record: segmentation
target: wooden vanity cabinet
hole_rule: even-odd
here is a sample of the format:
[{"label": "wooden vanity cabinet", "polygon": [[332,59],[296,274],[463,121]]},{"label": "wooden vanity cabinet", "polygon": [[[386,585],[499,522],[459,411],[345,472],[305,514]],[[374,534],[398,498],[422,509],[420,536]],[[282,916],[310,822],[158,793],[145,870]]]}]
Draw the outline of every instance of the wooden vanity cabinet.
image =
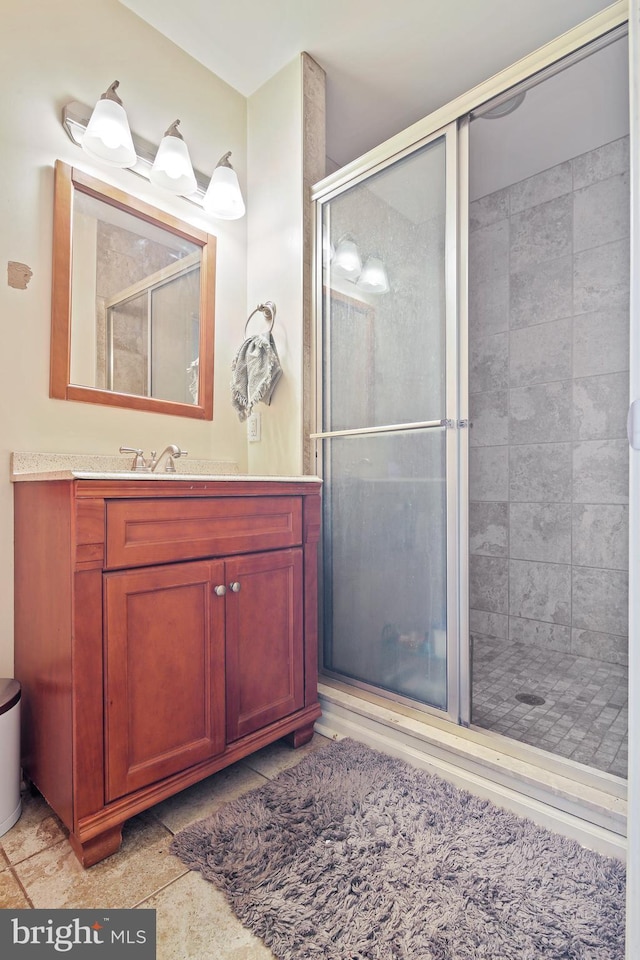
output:
[{"label": "wooden vanity cabinet", "polygon": [[320,711],[317,694],[317,546],[320,522],[320,482],[316,480],[208,481],[71,479],[15,483],[16,678],[22,683],[23,770],[70,830],[70,841],[83,866],[89,866],[120,848],[122,823],[128,818],[284,735],[296,747],[309,740]]}]

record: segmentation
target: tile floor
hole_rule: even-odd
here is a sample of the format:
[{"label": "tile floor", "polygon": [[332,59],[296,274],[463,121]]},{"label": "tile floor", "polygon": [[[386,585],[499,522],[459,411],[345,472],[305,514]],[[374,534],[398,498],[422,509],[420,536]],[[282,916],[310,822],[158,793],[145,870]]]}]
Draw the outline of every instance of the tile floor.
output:
[{"label": "tile floor", "polygon": [[[628,667],[498,639],[476,637],[473,649],[472,687],[473,693],[472,722],[476,725],[604,771],[626,778],[628,754]],[[544,699],[545,703],[534,706],[519,702],[515,696],[520,693],[534,694]]]},{"label": "tile floor", "polygon": [[173,835],[190,823],[213,813],[219,806],[261,785],[329,741],[316,733],[309,744],[295,751],[283,742],[275,743],[125,823],[121,851],[86,871],[81,867],[70,848],[64,827],[41,797],[24,792],[22,818],[0,838],[0,908],[152,908],[156,910],[158,960],[274,960],[270,951],[235,919],[222,894],[198,874],[189,870],[168,851]]}]

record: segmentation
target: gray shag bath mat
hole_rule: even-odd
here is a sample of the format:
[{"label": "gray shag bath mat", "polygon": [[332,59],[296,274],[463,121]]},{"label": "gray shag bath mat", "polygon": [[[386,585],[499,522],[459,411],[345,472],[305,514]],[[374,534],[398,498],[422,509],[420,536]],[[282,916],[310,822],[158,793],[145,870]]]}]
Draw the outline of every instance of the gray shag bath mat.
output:
[{"label": "gray shag bath mat", "polygon": [[172,852],[224,892],[237,916],[282,960],[599,960],[624,960],[625,869],[619,861],[601,856],[410,765],[346,739],[313,753],[266,785],[224,806],[215,815],[189,826],[174,838]]}]

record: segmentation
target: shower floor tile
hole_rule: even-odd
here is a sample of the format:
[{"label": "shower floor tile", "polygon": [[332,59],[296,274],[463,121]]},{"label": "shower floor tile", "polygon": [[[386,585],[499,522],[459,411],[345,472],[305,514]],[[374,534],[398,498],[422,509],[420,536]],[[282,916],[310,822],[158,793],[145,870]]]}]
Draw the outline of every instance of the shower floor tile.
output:
[{"label": "shower floor tile", "polygon": [[[493,730],[517,740],[624,778],[627,774],[627,743],[628,721],[627,667],[593,660],[575,655],[538,648],[507,640],[476,636],[473,645],[472,678],[472,723],[486,730]],[[516,700],[518,693],[542,698],[545,703],[534,705]]]}]

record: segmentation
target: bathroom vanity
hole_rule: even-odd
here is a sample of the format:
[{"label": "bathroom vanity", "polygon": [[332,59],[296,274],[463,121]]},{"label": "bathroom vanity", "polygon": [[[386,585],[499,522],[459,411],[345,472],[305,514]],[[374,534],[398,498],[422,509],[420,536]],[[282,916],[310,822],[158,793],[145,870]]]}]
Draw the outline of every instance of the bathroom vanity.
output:
[{"label": "bathroom vanity", "polygon": [[320,711],[317,692],[317,546],[320,524],[320,482],[317,478],[165,477],[74,472],[55,479],[15,478],[15,673],[23,691],[23,770],[68,828],[73,848],[83,866],[90,866],[118,850],[125,820],[282,736],[296,747],[308,741]]}]

